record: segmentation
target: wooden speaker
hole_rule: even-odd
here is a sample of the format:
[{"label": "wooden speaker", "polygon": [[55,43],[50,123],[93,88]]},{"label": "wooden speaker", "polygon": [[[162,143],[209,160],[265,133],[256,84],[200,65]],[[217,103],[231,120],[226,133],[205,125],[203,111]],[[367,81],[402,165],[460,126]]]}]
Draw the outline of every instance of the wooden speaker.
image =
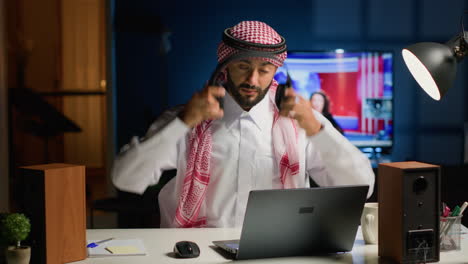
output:
[{"label": "wooden speaker", "polygon": [[31,257],[31,263],[46,264],[60,264],[86,259],[86,212],[85,189],[85,167],[81,166],[65,164],[47,164],[20,168],[22,187],[24,192],[20,208],[31,218],[31,233],[28,239],[32,246]]},{"label": "wooden speaker", "polygon": [[378,173],[378,200],[379,204],[378,229],[378,253],[380,257],[389,258],[400,263],[439,262],[439,226],[440,190],[440,166],[416,162],[396,162],[379,164]]}]

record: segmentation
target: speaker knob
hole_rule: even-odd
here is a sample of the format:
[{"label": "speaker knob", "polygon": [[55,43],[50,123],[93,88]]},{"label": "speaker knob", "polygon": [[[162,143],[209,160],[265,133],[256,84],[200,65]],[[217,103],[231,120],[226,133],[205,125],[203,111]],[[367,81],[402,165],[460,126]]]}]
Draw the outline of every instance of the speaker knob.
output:
[{"label": "speaker knob", "polygon": [[424,176],[419,176],[413,183],[413,192],[416,192],[414,193],[419,194],[423,192],[427,189],[428,184],[427,181]]}]

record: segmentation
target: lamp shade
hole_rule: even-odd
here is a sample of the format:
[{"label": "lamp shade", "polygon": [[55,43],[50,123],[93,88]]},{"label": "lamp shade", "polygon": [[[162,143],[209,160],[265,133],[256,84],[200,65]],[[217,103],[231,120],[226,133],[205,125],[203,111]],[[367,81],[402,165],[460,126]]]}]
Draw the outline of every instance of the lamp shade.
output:
[{"label": "lamp shade", "polygon": [[457,60],[452,50],[449,46],[443,44],[431,42],[423,42],[410,45],[402,50],[402,55],[406,65],[413,76],[420,86],[435,100],[440,100],[452,85],[456,75]]}]

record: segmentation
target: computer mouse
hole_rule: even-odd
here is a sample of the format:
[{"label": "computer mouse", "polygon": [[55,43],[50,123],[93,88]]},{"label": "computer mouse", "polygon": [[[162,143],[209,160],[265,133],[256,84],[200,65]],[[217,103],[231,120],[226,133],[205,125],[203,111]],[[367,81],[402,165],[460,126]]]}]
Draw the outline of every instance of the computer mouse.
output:
[{"label": "computer mouse", "polygon": [[178,258],[194,258],[199,256],[200,254],[200,250],[198,246],[195,242],[187,241],[180,241],[175,244],[174,248],[174,252]]}]

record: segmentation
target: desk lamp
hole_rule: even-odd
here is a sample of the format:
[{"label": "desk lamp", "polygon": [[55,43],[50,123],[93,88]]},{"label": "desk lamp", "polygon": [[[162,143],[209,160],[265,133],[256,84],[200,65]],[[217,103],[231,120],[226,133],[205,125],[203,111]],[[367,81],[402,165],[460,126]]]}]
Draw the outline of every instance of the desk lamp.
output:
[{"label": "desk lamp", "polygon": [[[418,83],[429,96],[436,100],[440,100],[451,86],[455,78],[457,65],[464,57],[468,55],[468,31],[465,31],[463,25],[463,15],[461,21],[461,33],[457,35],[444,44],[432,42],[423,42],[414,44],[407,47],[402,50],[402,56],[410,72]],[[464,14],[468,14],[467,10]]]}]

